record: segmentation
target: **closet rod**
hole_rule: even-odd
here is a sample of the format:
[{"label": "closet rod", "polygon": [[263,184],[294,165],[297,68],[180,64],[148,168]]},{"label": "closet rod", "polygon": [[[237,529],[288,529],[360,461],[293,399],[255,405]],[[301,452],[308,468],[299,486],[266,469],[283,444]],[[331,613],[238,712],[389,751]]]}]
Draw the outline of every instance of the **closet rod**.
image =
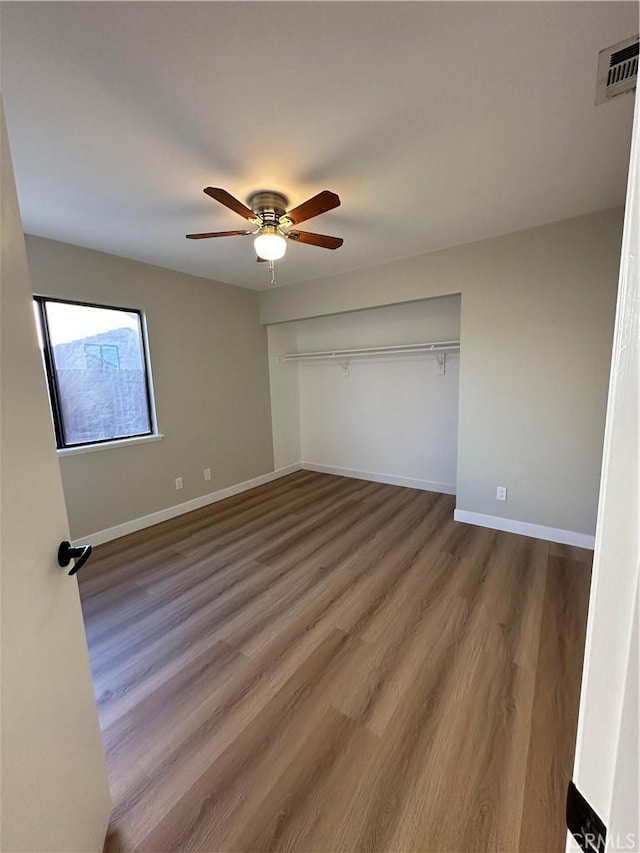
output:
[{"label": "closet rod", "polygon": [[346,359],[379,355],[398,355],[416,353],[445,353],[459,350],[461,341],[457,341],[444,341],[419,343],[391,346],[385,346],[350,349],[339,349],[324,351],[293,353],[286,353],[280,357],[286,361],[332,359]]}]

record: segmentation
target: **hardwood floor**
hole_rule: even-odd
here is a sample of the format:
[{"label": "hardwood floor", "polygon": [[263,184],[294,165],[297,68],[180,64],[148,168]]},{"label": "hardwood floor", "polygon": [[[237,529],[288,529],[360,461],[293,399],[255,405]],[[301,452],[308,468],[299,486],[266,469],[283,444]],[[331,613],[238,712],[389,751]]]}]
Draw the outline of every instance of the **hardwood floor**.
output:
[{"label": "hardwood floor", "polygon": [[299,473],[97,548],[79,583],[114,802],[107,849],[127,851],[531,851],[564,851],[564,796],[572,768],[590,575],[591,552],[453,522],[453,497],[309,472]]}]

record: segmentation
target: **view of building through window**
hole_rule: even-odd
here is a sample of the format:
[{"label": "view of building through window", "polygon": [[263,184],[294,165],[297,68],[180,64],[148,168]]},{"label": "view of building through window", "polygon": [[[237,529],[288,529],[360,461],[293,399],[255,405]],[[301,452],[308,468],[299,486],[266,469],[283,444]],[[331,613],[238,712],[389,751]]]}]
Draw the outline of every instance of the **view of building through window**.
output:
[{"label": "view of building through window", "polygon": [[45,357],[55,427],[59,448],[149,434],[152,430],[150,392],[140,312],[67,302],[37,297],[36,303],[40,337]]}]

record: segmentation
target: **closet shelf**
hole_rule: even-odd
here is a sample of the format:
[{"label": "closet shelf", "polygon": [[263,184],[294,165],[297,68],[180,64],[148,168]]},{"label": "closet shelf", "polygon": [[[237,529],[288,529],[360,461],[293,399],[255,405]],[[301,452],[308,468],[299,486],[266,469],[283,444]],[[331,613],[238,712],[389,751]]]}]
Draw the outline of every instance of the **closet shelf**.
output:
[{"label": "closet shelf", "polygon": [[330,360],[347,361],[353,358],[417,354],[444,354],[459,351],[460,341],[456,341],[445,341],[417,343],[392,346],[384,346],[349,349],[339,349],[323,351],[286,353],[279,357],[284,361],[297,361]]}]

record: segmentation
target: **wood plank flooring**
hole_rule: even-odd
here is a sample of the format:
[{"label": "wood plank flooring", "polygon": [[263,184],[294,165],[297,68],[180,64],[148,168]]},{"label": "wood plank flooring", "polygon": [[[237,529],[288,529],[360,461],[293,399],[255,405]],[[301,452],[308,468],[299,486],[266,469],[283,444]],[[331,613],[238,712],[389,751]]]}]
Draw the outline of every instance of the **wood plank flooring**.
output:
[{"label": "wood plank flooring", "polygon": [[309,472],[299,473],[100,547],[80,577],[80,589],[114,805],[107,845],[108,851],[404,851],[524,851],[550,853],[564,851],[564,796],[572,768],[590,575],[590,552],[453,522],[453,497]]}]

